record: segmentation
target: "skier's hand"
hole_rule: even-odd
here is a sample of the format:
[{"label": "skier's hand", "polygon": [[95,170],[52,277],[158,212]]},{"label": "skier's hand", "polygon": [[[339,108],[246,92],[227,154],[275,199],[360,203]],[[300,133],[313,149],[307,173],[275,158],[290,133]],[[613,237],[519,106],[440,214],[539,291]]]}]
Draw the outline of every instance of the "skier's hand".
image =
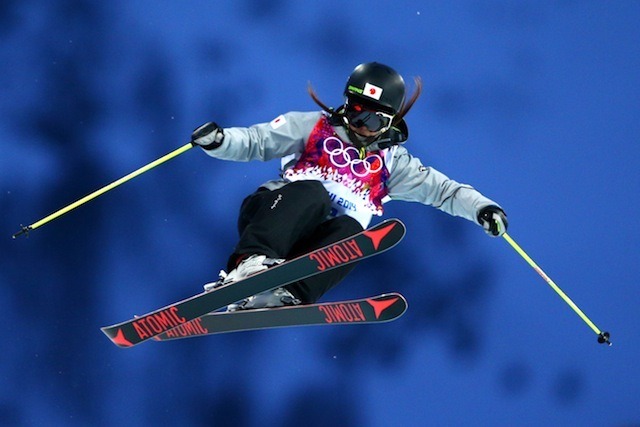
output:
[{"label": "skier's hand", "polygon": [[219,147],[222,143],[224,139],[224,134],[223,129],[213,122],[207,122],[193,131],[191,138],[191,142],[194,146],[197,145],[207,150],[211,150]]},{"label": "skier's hand", "polygon": [[478,214],[478,221],[483,227],[486,233],[492,236],[500,236],[506,232],[508,227],[508,221],[505,212],[497,206],[485,206]]}]

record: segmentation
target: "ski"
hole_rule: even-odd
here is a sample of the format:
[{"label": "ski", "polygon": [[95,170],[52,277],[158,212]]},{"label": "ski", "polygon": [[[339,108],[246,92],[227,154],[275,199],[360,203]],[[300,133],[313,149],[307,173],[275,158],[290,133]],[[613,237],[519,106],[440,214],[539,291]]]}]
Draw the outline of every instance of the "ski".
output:
[{"label": "ski", "polygon": [[278,265],[240,281],[229,284],[208,292],[204,292],[141,316],[137,316],[127,321],[102,328],[101,329],[115,345],[125,348],[135,346],[181,325],[228,305],[253,295],[273,289],[354,262],[382,253],[393,247],[402,240],[406,231],[404,224],[396,219],[390,219],[352,236]]},{"label": "ski", "polygon": [[347,325],[390,322],[402,316],[407,308],[407,301],[400,293],[389,293],[367,298],[303,305],[229,312],[221,312],[211,313],[178,326],[155,337],[156,341],[165,341],[223,333],[300,326],[327,325]]}]

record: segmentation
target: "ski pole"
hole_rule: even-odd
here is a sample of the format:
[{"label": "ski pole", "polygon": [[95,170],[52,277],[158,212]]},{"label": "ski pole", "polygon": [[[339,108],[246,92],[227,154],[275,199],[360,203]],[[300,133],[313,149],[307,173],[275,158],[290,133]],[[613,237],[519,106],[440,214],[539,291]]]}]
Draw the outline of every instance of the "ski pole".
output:
[{"label": "ski pole", "polygon": [[28,226],[21,226],[21,230],[12,235],[13,239],[22,234],[27,234],[31,231],[65,214],[70,211],[95,198],[157,166],[179,155],[193,147],[192,143],[190,142],[154,161],[105,186],[72,203],[61,209],[51,214]]},{"label": "ski pole", "polygon": [[581,318],[598,336],[598,343],[606,343],[610,346],[613,344],[609,341],[610,336],[609,332],[603,332],[599,329],[596,326],[584,313],[555,283],[533,260],[506,232],[502,236],[518,253],[549,285]]}]

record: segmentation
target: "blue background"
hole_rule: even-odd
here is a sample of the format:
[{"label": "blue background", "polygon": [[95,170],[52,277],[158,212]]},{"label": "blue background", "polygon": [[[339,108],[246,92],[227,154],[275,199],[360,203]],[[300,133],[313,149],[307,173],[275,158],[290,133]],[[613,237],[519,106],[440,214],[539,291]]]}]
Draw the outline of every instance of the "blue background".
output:
[{"label": "blue background", "polygon": [[[260,2],[54,1],[3,1],[0,10],[0,237],[0,336],[0,425],[9,425],[401,425],[544,425],[619,426],[640,424],[638,208],[640,136],[640,3],[633,1],[386,1]],[[347,76],[358,63],[376,60],[393,66],[409,81],[422,75],[425,92],[408,116],[411,153],[455,179],[470,184],[505,206],[511,234],[601,329],[611,331],[614,347],[598,346],[595,334],[502,239],[489,239],[476,225],[418,204],[391,202],[385,216],[403,218],[410,233],[397,249],[359,267],[326,301],[399,290],[409,299],[410,309],[399,321],[384,325],[304,328],[242,333],[168,343],[148,343],[127,351],[114,347],[98,329],[200,292],[202,284],[216,277],[236,239],[235,218],[241,198],[277,174],[278,162],[248,164],[217,161],[194,149],[34,231],[28,238],[10,239],[21,223],[29,224],[186,143],[193,128],[211,119],[227,127],[268,121],[286,111],[316,109],[305,89],[310,80],[325,103],[338,106]]]}]

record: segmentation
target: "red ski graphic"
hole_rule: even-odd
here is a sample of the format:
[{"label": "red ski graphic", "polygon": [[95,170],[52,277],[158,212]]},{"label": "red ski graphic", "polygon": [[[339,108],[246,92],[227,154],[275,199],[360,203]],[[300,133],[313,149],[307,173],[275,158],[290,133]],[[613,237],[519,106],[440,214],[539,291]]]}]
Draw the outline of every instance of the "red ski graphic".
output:
[{"label": "red ski graphic", "polygon": [[121,329],[118,329],[118,331],[116,335],[113,339],[114,343],[121,347],[130,347],[134,345],[126,339]]},{"label": "red ski graphic", "polygon": [[374,314],[375,312],[376,319],[378,319],[384,310],[396,303],[397,299],[399,298],[392,298],[394,299],[380,300],[373,300],[371,299],[366,301],[374,308]]},{"label": "red ski graphic", "polygon": [[392,223],[384,227],[379,229],[373,230],[368,230],[364,232],[364,236],[365,235],[370,238],[373,244],[375,250],[378,250],[380,243],[389,232],[395,227],[396,223]]}]

